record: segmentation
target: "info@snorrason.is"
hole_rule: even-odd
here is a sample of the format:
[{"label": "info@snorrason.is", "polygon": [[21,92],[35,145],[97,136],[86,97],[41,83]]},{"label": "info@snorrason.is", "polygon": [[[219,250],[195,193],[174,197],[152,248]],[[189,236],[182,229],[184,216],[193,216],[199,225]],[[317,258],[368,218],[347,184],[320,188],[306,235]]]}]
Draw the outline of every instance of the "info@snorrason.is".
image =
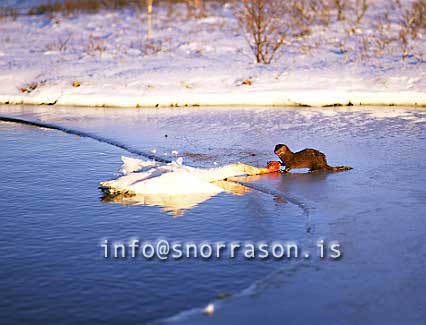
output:
[{"label": "info@snorrason.is", "polygon": [[172,241],[165,239],[160,239],[152,241],[134,238],[124,241],[102,239],[100,243],[102,257],[106,259],[135,259],[140,258],[148,260],[155,259],[163,260],[196,259],[206,260],[219,259],[232,259],[259,260],[274,259],[278,260],[289,259],[308,259],[316,257],[321,260],[338,260],[342,258],[343,254],[342,246],[339,241],[320,239],[313,243],[308,245],[302,245],[295,241],[274,241],[270,242],[264,241],[257,242],[243,241],[235,241],[227,242],[223,241],[213,242],[204,241],[198,242]]}]

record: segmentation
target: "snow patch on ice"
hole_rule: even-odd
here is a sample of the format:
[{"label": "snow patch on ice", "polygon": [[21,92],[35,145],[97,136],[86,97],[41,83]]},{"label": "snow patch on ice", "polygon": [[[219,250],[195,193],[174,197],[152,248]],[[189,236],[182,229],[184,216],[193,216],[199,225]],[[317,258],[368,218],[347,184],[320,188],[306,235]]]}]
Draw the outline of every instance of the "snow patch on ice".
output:
[{"label": "snow patch on ice", "polygon": [[112,194],[130,194],[134,195],[138,194],[149,195],[180,195],[201,194],[205,193],[210,194],[218,194],[226,189],[214,183],[232,177],[259,173],[260,169],[239,163],[235,164],[229,164],[221,167],[209,168],[200,168],[185,166],[181,156],[171,163],[163,164],[151,160],[142,160],[134,158],[122,157],[123,164],[120,170],[122,176],[117,179],[105,182],[101,182],[100,187],[105,191]]},{"label": "snow patch on ice", "polygon": [[101,183],[101,188],[113,193],[120,193],[143,194],[153,195],[158,194],[179,195],[183,195],[207,193],[214,194],[222,192],[222,188],[211,182],[242,173],[229,168],[209,169],[204,169],[185,166],[182,163],[182,158],[178,158],[175,162],[160,165],[151,160],[143,160],[126,157],[122,157],[123,164],[120,170],[123,176],[111,181]]}]

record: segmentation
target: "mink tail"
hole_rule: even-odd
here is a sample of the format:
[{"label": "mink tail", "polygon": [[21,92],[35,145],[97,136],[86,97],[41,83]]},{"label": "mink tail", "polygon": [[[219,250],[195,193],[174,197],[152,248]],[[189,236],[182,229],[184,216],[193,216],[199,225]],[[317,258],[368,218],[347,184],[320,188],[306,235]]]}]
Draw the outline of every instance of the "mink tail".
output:
[{"label": "mink tail", "polygon": [[337,166],[335,167],[327,165],[326,168],[329,171],[338,172],[351,170],[354,168],[347,166]]}]

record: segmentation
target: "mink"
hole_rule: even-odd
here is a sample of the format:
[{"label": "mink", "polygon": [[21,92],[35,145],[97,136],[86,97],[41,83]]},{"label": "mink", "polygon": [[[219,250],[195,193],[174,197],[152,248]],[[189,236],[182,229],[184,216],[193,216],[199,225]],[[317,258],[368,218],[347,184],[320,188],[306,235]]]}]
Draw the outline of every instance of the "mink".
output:
[{"label": "mink", "polygon": [[333,167],[328,165],[326,157],[323,153],[315,149],[305,149],[294,153],[284,144],[279,144],[275,146],[274,153],[281,159],[282,163],[285,167],[285,172],[289,172],[291,169],[298,168],[308,168],[309,172],[326,171],[338,172],[343,171],[351,170],[353,167],[345,166],[339,166]]}]

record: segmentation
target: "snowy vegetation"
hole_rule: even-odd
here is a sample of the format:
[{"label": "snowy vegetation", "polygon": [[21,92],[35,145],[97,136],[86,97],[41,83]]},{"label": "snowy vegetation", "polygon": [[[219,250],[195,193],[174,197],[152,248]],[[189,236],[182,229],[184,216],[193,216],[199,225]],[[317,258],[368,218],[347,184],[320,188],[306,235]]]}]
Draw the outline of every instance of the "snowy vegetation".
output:
[{"label": "snowy vegetation", "polygon": [[[0,75],[0,102],[18,102],[134,106],[158,105],[247,104],[372,104],[425,104],[426,0],[249,0],[231,1],[183,0],[177,1],[155,0],[66,0],[62,1],[49,1],[24,9],[2,8],[0,12]],[[112,100],[112,93],[102,89],[115,89],[116,98]],[[335,95],[325,100],[333,86]],[[306,97],[307,93],[317,96],[317,101]]]}]

